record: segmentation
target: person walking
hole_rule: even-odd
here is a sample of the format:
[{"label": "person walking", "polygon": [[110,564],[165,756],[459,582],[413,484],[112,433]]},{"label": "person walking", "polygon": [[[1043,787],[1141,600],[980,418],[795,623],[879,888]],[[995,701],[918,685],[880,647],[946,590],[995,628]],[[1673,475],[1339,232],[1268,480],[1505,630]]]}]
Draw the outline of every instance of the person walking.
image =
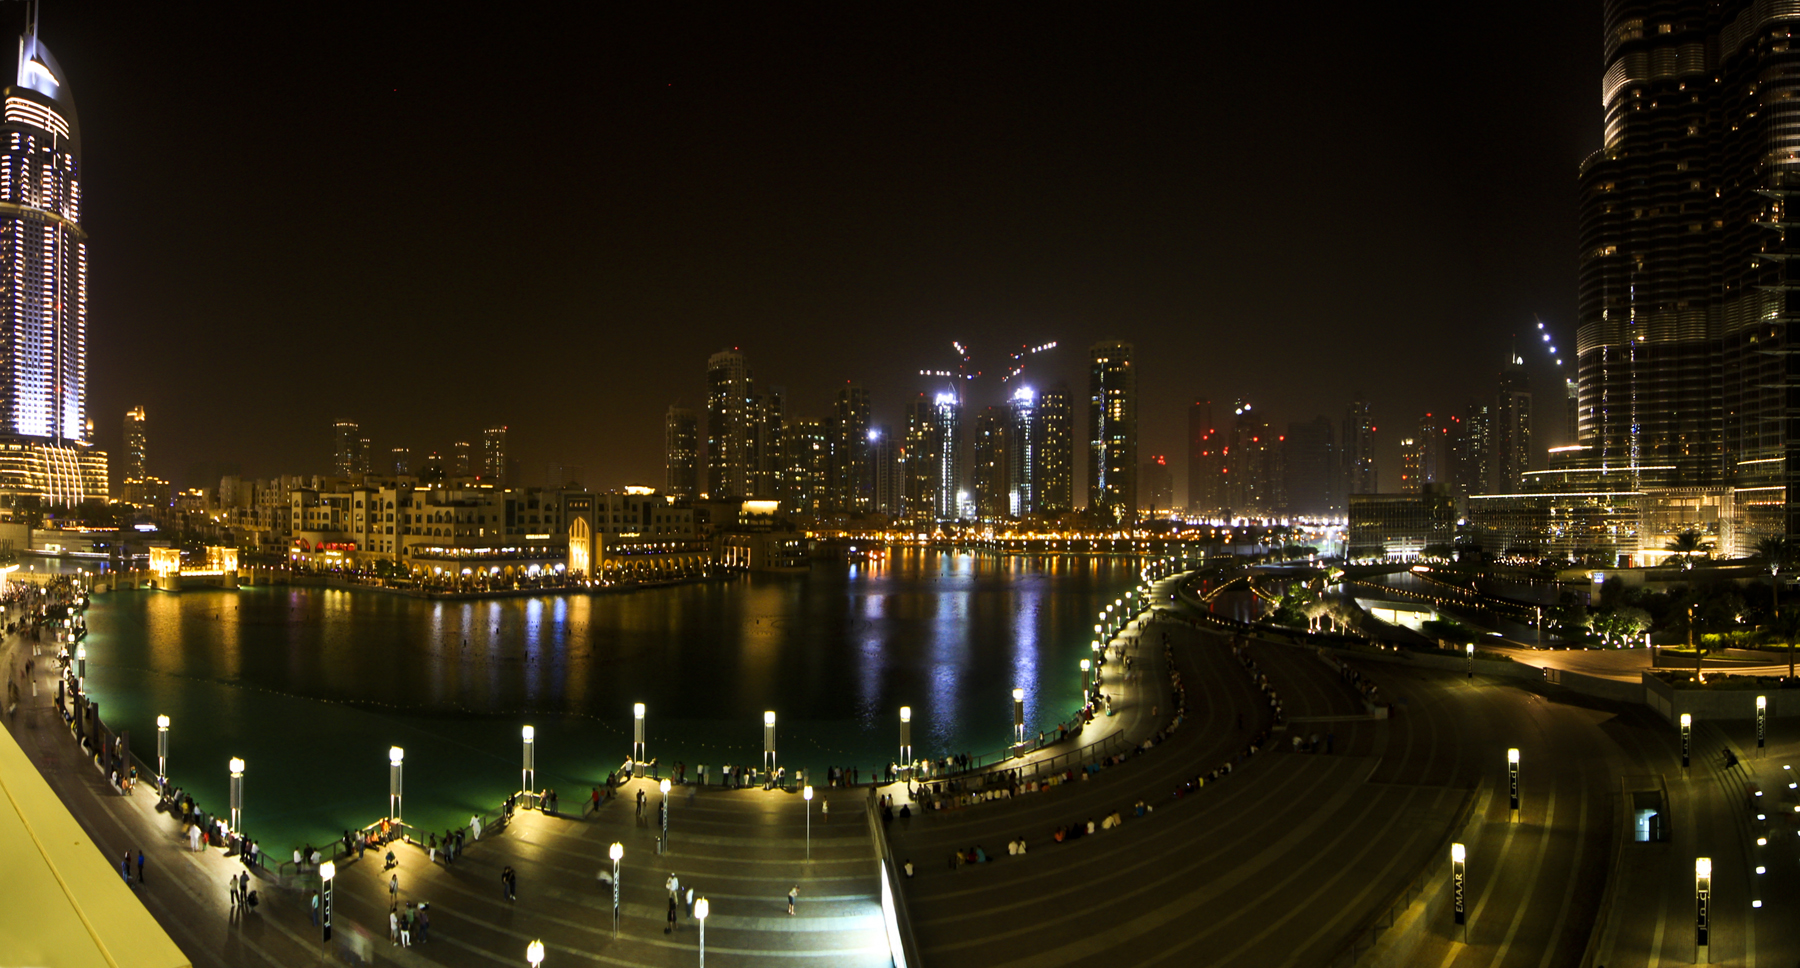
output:
[{"label": "person walking", "polygon": [[313,892],[310,902],[310,914],[311,922],[314,927],[318,927],[318,919],[320,900],[319,892]]},{"label": "person walking", "polygon": [[787,895],[787,913],[793,916],[796,912],[797,892],[798,892],[797,885],[793,885]]},{"label": "person walking", "polygon": [[240,902],[240,896],[239,883],[237,877],[228,877],[228,885],[231,907],[236,908]]},{"label": "person walking", "polygon": [[401,947],[411,947],[411,932],[415,917],[413,904],[409,902],[400,920]]},{"label": "person walking", "polygon": [[131,855],[130,851],[126,851],[122,857],[121,868],[122,879],[128,886],[131,881]]},{"label": "person walking", "polygon": [[647,798],[644,790],[641,788],[637,790],[636,799],[636,819],[641,826],[644,821],[646,804]]},{"label": "person walking", "polygon": [[389,886],[390,896],[390,910],[398,910],[398,893],[399,889],[397,873],[390,875],[390,882]]}]

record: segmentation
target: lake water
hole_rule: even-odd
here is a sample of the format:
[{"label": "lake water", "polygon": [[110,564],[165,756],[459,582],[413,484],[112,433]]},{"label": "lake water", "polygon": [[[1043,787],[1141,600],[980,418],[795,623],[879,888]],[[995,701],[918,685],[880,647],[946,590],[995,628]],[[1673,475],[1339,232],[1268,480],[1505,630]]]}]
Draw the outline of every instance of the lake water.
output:
[{"label": "lake water", "polygon": [[761,759],[763,710],[777,711],[779,764],[822,778],[827,765],[858,766],[866,773],[898,756],[898,708],[910,704],[918,756],[997,750],[1011,739],[1011,688],[1024,687],[1028,729],[1051,729],[1080,702],[1079,660],[1089,654],[1095,614],[1138,582],[1137,559],[1051,556],[1009,557],[897,548],[885,561],[817,565],[803,576],[744,575],[721,581],[604,594],[438,602],[374,592],[276,586],[227,591],[127,591],[96,595],[89,616],[87,685],[109,727],[131,730],[134,753],[154,764],[156,714],[170,714],[170,776],[214,812],[225,812],[228,758],[246,759],[244,827],[282,857],[302,842],[322,843],[386,813],[388,747],[405,748],[405,817],[438,831],[492,807],[520,785],[521,725],[536,727],[538,786],[555,787],[570,811],[631,753],[631,704],[646,702],[648,752],[665,764],[755,766]]}]

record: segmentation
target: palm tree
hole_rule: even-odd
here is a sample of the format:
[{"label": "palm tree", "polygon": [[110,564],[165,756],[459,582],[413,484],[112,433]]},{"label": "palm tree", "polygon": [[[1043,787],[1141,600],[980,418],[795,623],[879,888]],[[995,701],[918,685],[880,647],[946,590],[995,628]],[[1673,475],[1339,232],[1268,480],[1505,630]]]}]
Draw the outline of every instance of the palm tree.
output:
[{"label": "palm tree", "polygon": [[1771,575],[1771,587],[1774,600],[1773,611],[1776,617],[1780,616],[1778,591],[1779,587],[1777,576],[1780,569],[1792,561],[1794,549],[1788,538],[1783,535],[1771,535],[1759,539],[1756,545],[1756,555],[1763,559]]},{"label": "palm tree", "polygon": [[1671,552],[1683,559],[1683,570],[1691,568],[1693,556],[1702,552],[1704,548],[1702,536],[1698,530],[1687,530],[1677,535],[1664,545],[1664,550]]}]

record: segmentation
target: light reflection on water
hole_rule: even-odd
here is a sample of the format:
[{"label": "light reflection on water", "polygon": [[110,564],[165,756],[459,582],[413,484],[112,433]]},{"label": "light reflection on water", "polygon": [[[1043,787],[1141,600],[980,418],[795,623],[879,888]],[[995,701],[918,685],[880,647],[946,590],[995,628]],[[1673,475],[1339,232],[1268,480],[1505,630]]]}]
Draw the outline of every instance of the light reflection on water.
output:
[{"label": "light reflection on water", "polygon": [[649,751],[666,763],[746,764],[760,760],[761,710],[777,710],[780,761],[790,768],[856,764],[866,773],[897,755],[898,706],[912,705],[919,755],[992,751],[1011,739],[1011,688],[1026,687],[1028,731],[1051,728],[1079,702],[1079,660],[1087,654],[1093,614],[1135,582],[1136,565],[1126,559],[1012,558],[898,550],[889,558],[851,565],[818,564],[808,576],[745,576],[726,581],[593,596],[443,602],[366,592],[278,587],[238,591],[126,592],[100,596],[90,617],[89,682],[109,723],[133,729],[136,750],[154,752],[154,715],[173,715],[170,743],[174,776],[212,805],[223,799],[227,756],[249,759],[246,816],[274,844],[324,839],[378,814],[386,798],[386,747],[407,748],[407,816],[440,829],[497,800],[517,784],[518,726],[531,721],[538,729],[540,775],[570,796],[618,765],[629,751],[631,703],[646,702]]}]

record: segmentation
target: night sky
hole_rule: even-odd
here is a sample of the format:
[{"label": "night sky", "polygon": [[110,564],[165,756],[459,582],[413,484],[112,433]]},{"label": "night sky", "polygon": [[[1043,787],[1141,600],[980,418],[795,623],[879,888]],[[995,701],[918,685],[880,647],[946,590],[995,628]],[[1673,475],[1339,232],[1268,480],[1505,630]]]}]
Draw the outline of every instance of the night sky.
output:
[{"label": "night sky", "polygon": [[[1019,344],[1060,341],[1027,370],[1033,386],[1063,378],[1085,402],[1085,347],[1100,338],[1134,341],[1140,362],[1141,454],[1168,453],[1184,494],[1186,405],[1246,396],[1278,422],[1341,416],[1359,387],[1371,394],[1382,441],[1384,490],[1397,484],[1397,441],[1423,414],[1489,395],[1512,340],[1540,313],[1573,348],[1576,165],[1600,145],[1600,1],[1436,5],[1415,22],[1382,5],[753,5],[749,4],[183,5],[43,1],[40,36],[61,61],[81,115],[90,273],[90,405],[102,447],[120,449],[122,412],[141,403],[151,414],[151,471],[185,486],[212,485],[220,468],[259,475],[328,471],[330,420],[356,418],[379,450],[407,444],[419,455],[505,422],[529,485],[553,462],[584,465],[589,487],[662,482],[662,413],[672,402],[703,408],[707,354],[735,345],[748,355],[758,382],[787,387],[790,417],[823,417],[835,388],[852,379],[870,388],[878,422],[898,426],[907,397],[939,387],[916,372],[954,365],[951,340],[964,340],[989,374]],[[1559,378],[1538,345],[1520,341],[1540,391],[1537,444],[1561,442]],[[0,5],[16,32],[24,4]],[[991,377],[972,401],[999,399]]]}]

